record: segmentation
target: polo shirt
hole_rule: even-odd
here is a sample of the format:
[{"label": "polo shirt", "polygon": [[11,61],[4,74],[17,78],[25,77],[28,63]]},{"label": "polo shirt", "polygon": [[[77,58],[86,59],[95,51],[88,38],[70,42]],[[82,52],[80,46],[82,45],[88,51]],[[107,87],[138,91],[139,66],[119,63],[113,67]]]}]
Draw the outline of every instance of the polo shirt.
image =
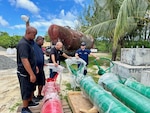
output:
[{"label": "polo shirt", "polygon": [[88,65],[88,55],[92,52],[88,49],[86,49],[82,50],[81,48],[79,49],[75,52],[79,54],[77,55],[87,63],[86,65]]},{"label": "polo shirt", "polygon": [[50,58],[49,63],[53,63],[51,57],[52,54],[54,54],[56,63],[60,64],[60,56],[64,53],[60,50],[58,50],[54,47],[52,48],[51,49],[50,54]]},{"label": "polo shirt", "polygon": [[23,37],[19,42],[16,48],[17,50],[17,72],[18,70],[21,74],[28,75],[28,73],[24,67],[22,63],[21,58],[27,58],[28,59],[32,69],[35,74],[36,72],[36,60],[33,46],[34,42],[34,40],[28,41],[30,40],[25,39],[25,37]]},{"label": "polo shirt", "polygon": [[34,43],[34,50],[36,57],[36,66],[37,64],[38,68],[43,69],[44,63],[44,54],[42,50],[41,46],[40,46],[36,43]]}]

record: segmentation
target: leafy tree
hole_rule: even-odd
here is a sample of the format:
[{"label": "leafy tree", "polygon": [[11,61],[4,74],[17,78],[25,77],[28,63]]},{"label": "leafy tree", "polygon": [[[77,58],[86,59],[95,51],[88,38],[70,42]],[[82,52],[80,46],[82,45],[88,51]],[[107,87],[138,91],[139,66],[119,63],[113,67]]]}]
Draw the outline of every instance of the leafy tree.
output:
[{"label": "leafy tree", "polygon": [[10,35],[6,32],[0,32],[0,46],[4,47],[5,48],[12,47],[10,48],[16,47],[17,44],[21,38],[21,36],[13,35],[15,36],[8,36]]},{"label": "leafy tree", "polygon": [[[96,8],[91,11],[88,10],[88,17],[92,19],[86,19],[86,16],[85,18],[90,24],[91,25],[87,26],[88,28],[85,32],[85,33],[89,33],[93,35],[98,37],[101,36],[108,37],[113,39],[113,47],[112,56],[112,60],[116,60],[117,51],[119,40],[121,43],[121,41],[125,36],[130,34],[138,28],[138,23],[143,20],[145,20],[145,15],[149,8],[149,1],[147,0],[104,0],[94,0],[95,6],[92,6],[94,7],[99,5],[99,8]],[[95,24],[92,23],[94,19],[99,21],[98,25],[96,20]],[[95,10],[99,9],[99,11],[97,11]],[[91,7],[90,5],[89,7]],[[98,19],[95,19],[96,18]]]},{"label": "leafy tree", "polygon": [[15,36],[11,36],[10,39],[10,47],[12,48],[16,47],[16,46],[21,38],[22,38],[22,36],[14,35]]},{"label": "leafy tree", "polygon": [[47,32],[44,37],[45,39],[45,41],[50,42],[50,39]]},{"label": "leafy tree", "polygon": [[146,18],[144,18],[146,13],[148,9],[149,2],[146,0],[124,0],[122,4],[117,17],[115,30],[114,33],[114,37],[113,41],[114,39],[113,48],[113,58],[111,59],[115,60],[116,56],[118,43],[119,39],[123,38],[126,34],[130,34],[131,32],[132,31],[137,28],[137,24],[140,20],[144,20]]}]

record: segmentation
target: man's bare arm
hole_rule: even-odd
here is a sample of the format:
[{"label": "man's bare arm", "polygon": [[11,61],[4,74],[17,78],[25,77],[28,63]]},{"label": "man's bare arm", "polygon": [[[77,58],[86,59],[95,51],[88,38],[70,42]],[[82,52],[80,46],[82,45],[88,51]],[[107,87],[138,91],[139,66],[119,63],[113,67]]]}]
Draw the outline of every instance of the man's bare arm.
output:
[{"label": "man's bare arm", "polygon": [[36,81],[36,77],[33,71],[29,62],[27,58],[22,58],[21,60],[23,64],[24,67],[28,73],[30,77],[30,82],[34,83]]},{"label": "man's bare arm", "polygon": [[54,65],[57,66],[58,66],[57,62],[55,60],[55,55],[53,53],[51,56],[51,59]]}]

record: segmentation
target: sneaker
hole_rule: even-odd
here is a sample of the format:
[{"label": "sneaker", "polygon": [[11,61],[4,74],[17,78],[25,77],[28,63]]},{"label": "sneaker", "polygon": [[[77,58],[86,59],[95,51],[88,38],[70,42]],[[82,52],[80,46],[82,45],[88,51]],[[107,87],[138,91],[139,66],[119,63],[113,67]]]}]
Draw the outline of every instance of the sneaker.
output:
[{"label": "sneaker", "polygon": [[32,113],[30,109],[27,107],[24,108],[23,107],[21,113]]},{"label": "sneaker", "polygon": [[37,98],[35,97],[37,96],[33,96],[33,99]]},{"label": "sneaker", "polygon": [[40,95],[36,97],[40,100],[42,100],[44,96]]},{"label": "sneaker", "polygon": [[37,103],[33,101],[29,101],[29,105],[27,106],[36,106],[40,103]]},{"label": "sneaker", "polygon": [[40,99],[36,97],[35,96],[32,100],[37,103],[41,100]]}]

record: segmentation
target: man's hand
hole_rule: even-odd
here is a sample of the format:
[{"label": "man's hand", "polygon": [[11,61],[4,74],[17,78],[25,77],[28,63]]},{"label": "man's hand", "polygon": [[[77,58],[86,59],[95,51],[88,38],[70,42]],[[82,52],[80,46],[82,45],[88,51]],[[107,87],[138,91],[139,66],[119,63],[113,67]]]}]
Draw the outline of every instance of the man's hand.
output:
[{"label": "man's hand", "polygon": [[36,65],[36,73],[39,73],[39,69]]},{"label": "man's hand", "polygon": [[73,57],[71,56],[66,57],[70,59]]},{"label": "man's hand", "polygon": [[75,55],[75,56],[78,60],[80,58],[77,52]]},{"label": "man's hand", "polygon": [[33,75],[30,75],[30,82],[35,83],[36,81],[36,77],[33,73]]},{"label": "man's hand", "polygon": [[74,56],[78,59],[81,58],[77,55],[78,56]]},{"label": "man's hand", "polygon": [[96,57],[96,60],[99,60],[99,57]]},{"label": "man's hand", "polygon": [[57,67],[59,65],[56,63],[54,63],[54,66]]}]

